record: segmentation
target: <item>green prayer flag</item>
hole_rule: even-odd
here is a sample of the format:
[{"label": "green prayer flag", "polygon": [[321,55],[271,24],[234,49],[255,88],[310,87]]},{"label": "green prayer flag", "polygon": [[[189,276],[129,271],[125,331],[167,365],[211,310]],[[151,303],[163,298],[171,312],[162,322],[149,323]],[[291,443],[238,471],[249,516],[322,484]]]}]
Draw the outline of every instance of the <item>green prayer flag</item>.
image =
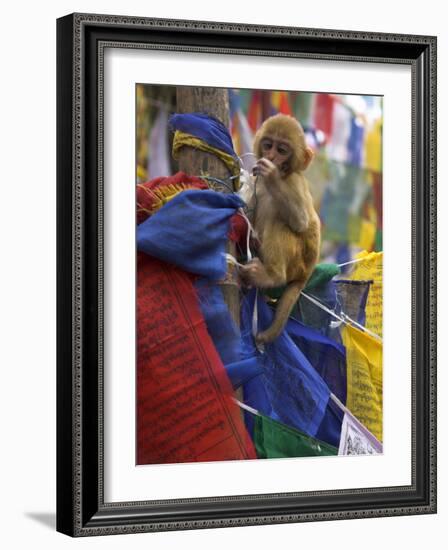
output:
[{"label": "green prayer flag", "polygon": [[335,276],[340,274],[341,270],[337,264],[327,263],[316,264],[314,271],[308,281],[304,290],[306,292],[325,285]]},{"label": "green prayer flag", "polygon": [[382,231],[381,229],[377,229],[376,233],[375,238],[374,250],[378,252],[381,251],[382,251]]},{"label": "green prayer flag", "polygon": [[255,415],[254,438],[254,442],[258,458],[277,458],[300,457],[323,456],[333,456],[338,454],[338,449],[326,443],[311,437],[298,430],[285,425],[261,414]]},{"label": "green prayer flag", "polygon": [[295,98],[293,110],[296,117],[300,122],[304,126],[310,126],[313,106],[314,93],[299,92]]}]

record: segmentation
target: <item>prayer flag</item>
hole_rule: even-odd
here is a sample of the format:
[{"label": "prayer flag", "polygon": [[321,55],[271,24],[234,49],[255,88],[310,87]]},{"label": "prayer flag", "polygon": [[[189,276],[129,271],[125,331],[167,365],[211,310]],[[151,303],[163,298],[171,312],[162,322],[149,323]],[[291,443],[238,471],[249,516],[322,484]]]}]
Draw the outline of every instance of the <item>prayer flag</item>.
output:
[{"label": "prayer flag", "polygon": [[189,276],[181,270],[139,253],[137,276],[137,464],[170,463],[245,459],[257,457],[241,417],[239,409],[233,399],[233,390],[220,359],[209,336],[198,305],[196,294]]},{"label": "prayer flag", "polygon": [[[321,308],[315,303],[311,302],[305,295],[300,295],[297,306],[297,319],[307,326],[312,328],[331,339],[337,342],[341,342],[339,331],[340,321],[338,320],[325,309]],[[337,315],[340,311],[340,305],[337,300],[334,278],[322,285],[312,288],[307,294],[325,306],[329,310],[334,311]]]},{"label": "prayer flag", "polygon": [[217,119],[203,113],[189,113],[185,114],[172,114],[169,120],[170,127],[174,130],[191,135],[203,141],[212,147],[220,150],[231,156],[235,156],[232,140],[229,132],[226,126]]},{"label": "prayer flag", "polygon": [[365,164],[367,168],[375,172],[382,172],[382,119],[380,118],[375,123],[371,129],[367,133],[365,141]]},{"label": "prayer flag", "polygon": [[330,165],[330,183],[325,190],[322,199],[320,210],[320,214],[323,224],[323,239],[339,242],[348,242],[354,232],[357,243],[357,234],[350,226],[352,217],[359,215],[368,190],[368,187],[364,180],[364,172],[355,166],[332,162]]},{"label": "prayer flag", "polygon": [[346,348],[347,360],[347,407],[352,413],[378,440],[382,441],[382,343],[368,334],[350,325],[346,325],[342,330],[343,342]]},{"label": "prayer flag", "polygon": [[353,264],[353,270],[350,276],[352,280],[372,281],[370,287],[365,310],[366,316],[365,327],[378,336],[382,337],[382,290],[383,252],[374,252],[368,253],[364,251],[356,255],[356,259],[361,259],[357,263]]},{"label": "prayer flag", "polygon": [[338,453],[340,455],[365,455],[382,454],[383,450],[382,444],[347,410],[344,416],[341,430],[340,443]]},{"label": "prayer flag", "polygon": [[303,457],[322,456],[334,456],[338,453],[337,448],[326,443],[313,438],[298,430],[285,425],[266,416],[258,413],[255,417],[254,442],[258,458],[262,459],[271,458]]},{"label": "prayer flag", "polygon": [[333,131],[327,149],[328,156],[333,160],[340,162],[347,162],[348,152],[348,142],[350,134],[352,114],[345,104],[340,101],[336,101],[333,110]]},{"label": "prayer flag", "polygon": [[376,224],[370,220],[362,219],[361,223],[358,247],[362,249],[367,251],[371,251],[374,247],[376,234]]},{"label": "prayer flag", "polygon": [[335,290],[338,303],[340,303],[342,312],[351,319],[364,326],[366,316],[365,309],[372,281],[360,281],[341,279],[334,280]]},{"label": "prayer flag", "polygon": [[234,189],[238,191],[239,185],[239,181],[240,167],[238,159],[235,153],[231,154],[211,145],[207,142],[199,138],[185,132],[178,130],[176,130],[173,140],[172,153],[174,159],[178,161],[179,155],[179,151],[186,146],[212,154],[223,162],[234,177],[233,184]]},{"label": "prayer flag", "polygon": [[318,439],[336,447],[337,448],[340,442],[341,430],[342,422],[344,414],[341,408],[330,398],[328,402],[324,416],[315,437]]},{"label": "prayer flag", "polygon": [[372,179],[373,199],[377,220],[377,225],[378,229],[382,229],[383,215],[383,194],[382,177],[382,173],[372,172]]},{"label": "prayer flag", "polygon": [[284,91],[273,91],[271,94],[271,103],[273,114],[280,113],[287,115],[293,116],[293,113],[289,103],[288,94]]},{"label": "prayer flag", "polygon": [[236,114],[237,118],[239,136],[240,154],[240,160],[242,165],[247,172],[251,173],[257,159],[253,153],[253,134],[247,119],[242,111],[238,110]]},{"label": "prayer flag", "polygon": [[148,169],[149,179],[153,179],[162,176],[170,176],[171,172],[170,163],[170,155],[168,137],[168,114],[165,108],[161,108],[156,118],[150,133],[149,142],[149,150]]},{"label": "prayer flag", "polygon": [[222,285],[212,283],[204,279],[197,279],[194,284],[200,308],[206,324],[208,333],[214,344],[232,384],[235,389],[262,373],[262,367],[255,357],[243,359],[243,347],[240,330],[236,325],[225,302],[222,290]]},{"label": "prayer flag", "polygon": [[340,401],[345,404],[347,391],[346,358],[346,354],[344,346],[334,341],[310,327],[308,327],[294,319],[289,319],[286,328],[288,334],[296,345],[303,353],[322,378],[326,383],[333,394],[337,396]]},{"label": "prayer flag", "polygon": [[187,190],[177,195],[153,215],[140,224],[137,228],[137,249],[161,260],[169,262],[186,271],[214,280],[223,279],[227,271],[225,248],[230,225],[230,218],[244,203],[237,195],[219,193],[209,190]]},{"label": "prayer flag", "polygon": [[182,191],[189,189],[208,189],[208,186],[203,179],[188,175],[182,172],[178,172],[172,176],[166,177],[159,177],[144,183],[137,184],[136,194],[137,202],[137,225],[141,223]]},{"label": "prayer flag", "polygon": [[316,95],[314,107],[314,127],[324,133],[327,141],[330,139],[333,131],[333,113],[335,101],[332,95],[320,93]]},{"label": "prayer flag", "polygon": [[[257,357],[262,369],[262,374],[252,379],[244,388],[244,402],[264,414],[302,431],[309,435],[314,436],[319,428],[327,406],[330,390],[316,370],[312,366],[300,349],[296,346],[285,330],[271,343],[266,345],[263,354],[256,348],[252,334],[252,325],[255,295],[253,289],[245,298],[243,302],[241,322],[241,330],[243,337],[243,350],[245,354],[244,358]],[[268,327],[272,321],[273,313],[262,297],[258,296],[257,305],[259,331]]]},{"label": "prayer flag", "polygon": [[309,93],[299,92],[296,96],[294,104],[294,109],[295,115],[303,127],[309,127],[311,124],[311,118],[314,99],[314,94]]},{"label": "prayer flag", "polygon": [[207,330],[224,365],[237,362],[241,357],[241,336],[237,326],[233,320],[223,296],[222,285],[216,284],[202,278],[195,281],[194,285],[199,305],[207,327]]},{"label": "prayer flag", "polygon": [[262,104],[261,101],[262,99],[260,90],[254,90],[252,93],[251,99],[248,110],[248,122],[252,132],[256,132],[261,123]]},{"label": "prayer flag", "polygon": [[364,126],[359,118],[353,117],[351,121],[351,126],[349,139],[347,145],[348,151],[347,156],[347,162],[356,166],[361,166],[363,161],[364,135]]}]

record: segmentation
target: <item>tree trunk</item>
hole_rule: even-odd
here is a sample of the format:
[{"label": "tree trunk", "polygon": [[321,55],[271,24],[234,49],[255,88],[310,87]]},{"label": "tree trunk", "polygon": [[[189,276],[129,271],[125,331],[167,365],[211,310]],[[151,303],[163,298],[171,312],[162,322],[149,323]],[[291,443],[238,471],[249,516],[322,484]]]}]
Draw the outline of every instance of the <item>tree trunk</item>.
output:
[{"label": "tree trunk", "polygon": [[[188,87],[177,87],[177,109],[179,113],[204,113],[219,120],[227,127],[229,126],[229,98],[227,89]],[[204,175],[226,180],[231,174],[228,169],[220,159],[211,153],[201,151],[191,147],[185,146],[180,149],[178,158],[179,169],[189,175],[200,176]],[[237,274],[234,266],[229,266],[226,280],[222,285],[224,298],[234,321],[239,327],[239,292],[237,282]],[[213,187],[218,191],[226,193],[230,192],[229,188],[223,185],[213,183]],[[230,254],[235,255],[235,245],[229,241],[226,248]]]}]

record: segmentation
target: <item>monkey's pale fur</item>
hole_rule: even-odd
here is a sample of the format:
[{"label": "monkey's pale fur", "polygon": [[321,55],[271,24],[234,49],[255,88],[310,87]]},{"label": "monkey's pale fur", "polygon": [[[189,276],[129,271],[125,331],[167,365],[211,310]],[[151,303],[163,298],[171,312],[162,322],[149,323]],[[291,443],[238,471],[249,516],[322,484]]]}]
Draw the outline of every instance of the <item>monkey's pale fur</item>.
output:
[{"label": "monkey's pale fur", "polygon": [[[307,168],[313,157],[313,152],[306,144],[303,130],[297,120],[290,116],[279,114],[265,120],[255,136],[254,151],[257,156],[259,168],[256,186],[256,197],[252,200],[253,215],[252,219],[260,241],[260,258],[248,263],[242,270],[242,276],[248,283],[260,288],[287,286],[277,305],[275,316],[271,326],[256,336],[257,341],[264,343],[272,342],[281,333],[294,305],[312,272],[319,257],[320,241],[320,220],[315,210],[307,181],[302,172]],[[290,152],[284,154],[285,162],[280,163],[278,158],[263,149],[271,143],[276,147],[286,145]]]}]

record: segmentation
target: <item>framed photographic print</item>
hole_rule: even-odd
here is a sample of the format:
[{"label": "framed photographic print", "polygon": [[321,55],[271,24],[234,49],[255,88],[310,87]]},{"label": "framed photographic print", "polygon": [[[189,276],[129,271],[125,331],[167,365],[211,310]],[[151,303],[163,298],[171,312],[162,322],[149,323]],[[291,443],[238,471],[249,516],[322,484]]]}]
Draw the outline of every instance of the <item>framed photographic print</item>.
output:
[{"label": "framed photographic print", "polygon": [[436,218],[436,38],[432,37],[80,14],[58,19],[58,169],[58,477],[57,530],[72,536],[81,536],[431,513],[436,512]]}]

